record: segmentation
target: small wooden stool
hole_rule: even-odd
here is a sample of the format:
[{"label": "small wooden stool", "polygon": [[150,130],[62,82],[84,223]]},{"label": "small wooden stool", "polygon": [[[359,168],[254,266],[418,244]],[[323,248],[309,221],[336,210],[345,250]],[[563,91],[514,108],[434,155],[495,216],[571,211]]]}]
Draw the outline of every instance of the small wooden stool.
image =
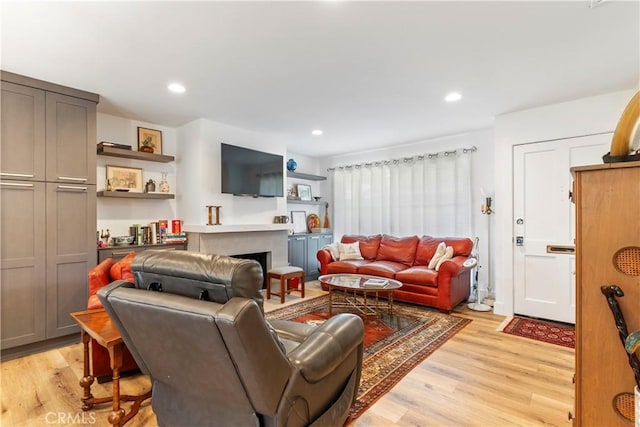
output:
[{"label": "small wooden stool", "polygon": [[[267,272],[267,282],[266,286],[267,292],[267,299],[270,299],[272,294],[280,297],[281,303],[284,303],[285,299],[285,295],[293,291],[297,291],[301,292],[301,296],[303,299],[305,295],[304,276],[304,272],[302,268],[291,266],[286,266],[272,269]],[[279,293],[273,292],[271,290],[271,280],[273,279],[280,280],[280,286]],[[299,278],[299,284],[297,289],[293,289],[289,288],[290,280],[294,278]]]}]

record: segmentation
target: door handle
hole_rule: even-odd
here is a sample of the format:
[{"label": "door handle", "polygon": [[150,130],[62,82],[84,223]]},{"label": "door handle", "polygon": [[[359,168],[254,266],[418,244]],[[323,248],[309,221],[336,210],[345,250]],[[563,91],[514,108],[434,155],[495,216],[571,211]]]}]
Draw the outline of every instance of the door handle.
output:
[{"label": "door handle", "polygon": [[58,180],[65,181],[86,182],[87,180],[86,178],[72,177],[63,176],[59,176],[58,179]]},{"label": "door handle", "polygon": [[546,248],[546,253],[563,254],[574,254],[575,252],[575,246],[569,245],[547,245]]},{"label": "door handle", "polygon": [[87,191],[87,187],[81,186],[60,185],[59,185],[56,187],[60,190],[83,191]]},{"label": "door handle", "polygon": [[0,185],[4,186],[17,187],[25,187],[32,188],[35,186],[32,184],[23,183],[5,182],[0,182]]},{"label": "door handle", "polygon": [[19,178],[32,178],[35,176],[32,174],[12,173],[4,172],[0,172],[0,176],[14,177]]}]

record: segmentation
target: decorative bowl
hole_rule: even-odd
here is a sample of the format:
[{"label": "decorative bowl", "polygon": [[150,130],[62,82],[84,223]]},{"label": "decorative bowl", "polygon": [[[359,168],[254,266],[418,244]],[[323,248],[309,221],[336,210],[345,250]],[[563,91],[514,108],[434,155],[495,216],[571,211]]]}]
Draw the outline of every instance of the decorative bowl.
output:
[{"label": "decorative bowl", "polygon": [[115,245],[129,245],[133,243],[134,237],[135,236],[116,236],[112,238]]},{"label": "decorative bowl", "polygon": [[316,196],[312,198],[316,201],[316,202],[321,200],[322,198],[323,197]]}]

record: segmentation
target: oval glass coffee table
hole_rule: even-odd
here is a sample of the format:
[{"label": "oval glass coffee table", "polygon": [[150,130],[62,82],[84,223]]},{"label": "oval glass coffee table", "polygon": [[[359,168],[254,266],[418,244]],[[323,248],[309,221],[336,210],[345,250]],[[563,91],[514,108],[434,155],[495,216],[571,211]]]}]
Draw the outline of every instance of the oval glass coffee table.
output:
[{"label": "oval glass coffee table", "polygon": [[[345,308],[354,310],[366,316],[378,316],[380,308],[387,308],[389,314],[393,313],[393,291],[402,287],[402,283],[396,280],[382,277],[357,274],[327,274],[319,277],[318,280],[322,283],[327,285],[329,290],[329,313],[331,316],[333,308]],[[386,293],[386,303],[381,303],[380,293]]]}]

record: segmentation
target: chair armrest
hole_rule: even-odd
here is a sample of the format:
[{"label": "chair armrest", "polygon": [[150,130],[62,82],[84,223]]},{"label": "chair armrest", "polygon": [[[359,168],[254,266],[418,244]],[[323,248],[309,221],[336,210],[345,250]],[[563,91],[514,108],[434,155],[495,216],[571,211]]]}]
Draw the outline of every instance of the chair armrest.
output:
[{"label": "chair armrest", "polygon": [[115,261],[111,258],[104,259],[104,261],[90,269],[88,273],[88,298],[96,294],[99,289],[112,282],[110,275],[110,268],[114,265]]},{"label": "chair armrest", "polygon": [[362,319],[358,316],[351,314],[343,313],[332,317],[318,327],[295,349],[287,355],[292,365],[296,367],[304,378],[311,383],[315,383],[321,380],[331,373],[348,357],[359,347],[361,352],[364,338],[364,327]]},{"label": "chair armrest", "polygon": [[286,339],[300,343],[304,341],[318,326],[286,320],[270,320],[268,322],[276,332],[279,337],[283,339]]},{"label": "chair armrest", "polygon": [[[130,288],[134,288],[134,283],[124,280],[115,280],[109,284],[99,289],[96,294],[101,304],[105,307],[105,302],[110,294],[115,290],[121,287]],[[106,310],[109,312],[109,309]]]}]

